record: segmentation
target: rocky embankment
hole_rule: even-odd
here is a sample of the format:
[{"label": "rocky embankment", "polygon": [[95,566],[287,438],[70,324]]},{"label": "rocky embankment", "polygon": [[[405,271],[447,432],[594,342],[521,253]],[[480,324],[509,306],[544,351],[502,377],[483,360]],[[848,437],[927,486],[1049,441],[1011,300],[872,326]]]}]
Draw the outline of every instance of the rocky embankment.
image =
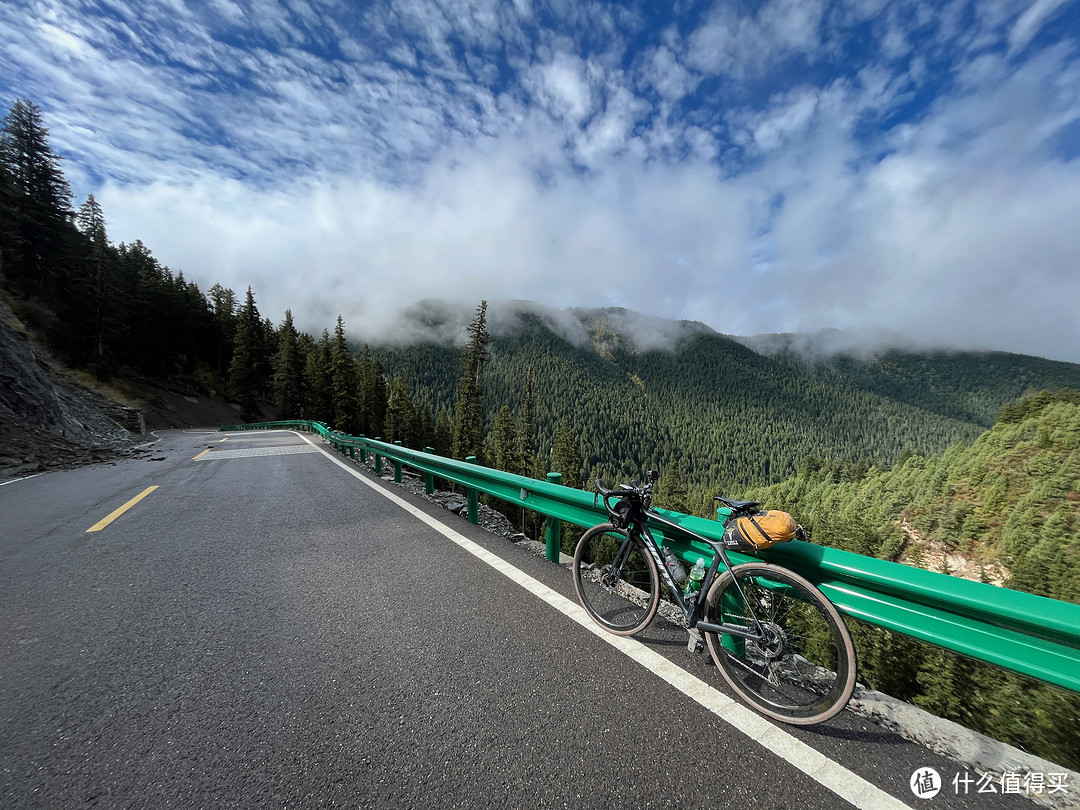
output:
[{"label": "rocky embankment", "polygon": [[81,385],[43,350],[35,345],[7,304],[0,300],[0,478],[11,478],[52,469],[97,462],[135,453],[137,444],[144,440],[145,425],[140,411],[110,400]]}]

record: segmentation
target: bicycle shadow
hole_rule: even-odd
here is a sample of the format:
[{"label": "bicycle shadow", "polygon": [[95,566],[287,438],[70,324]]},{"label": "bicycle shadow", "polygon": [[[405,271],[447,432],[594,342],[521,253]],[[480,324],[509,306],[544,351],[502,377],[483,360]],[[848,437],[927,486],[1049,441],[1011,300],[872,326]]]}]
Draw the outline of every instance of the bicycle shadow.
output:
[{"label": "bicycle shadow", "polygon": [[[686,660],[680,661],[677,655],[664,655],[668,660],[696,676],[753,712],[753,708],[732,694],[707,649],[692,654],[687,649],[687,630],[667,621],[666,625],[657,623],[633,637],[656,651],[682,650]],[[837,741],[897,746],[909,743],[895,731],[879,724],[874,718],[859,715],[847,709],[835,718],[818,725],[808,726],[792,726],[777,722],[763,715],[759,715],[783,728]],[[851,724],[868,723],[872,728],[857,728]]]}]

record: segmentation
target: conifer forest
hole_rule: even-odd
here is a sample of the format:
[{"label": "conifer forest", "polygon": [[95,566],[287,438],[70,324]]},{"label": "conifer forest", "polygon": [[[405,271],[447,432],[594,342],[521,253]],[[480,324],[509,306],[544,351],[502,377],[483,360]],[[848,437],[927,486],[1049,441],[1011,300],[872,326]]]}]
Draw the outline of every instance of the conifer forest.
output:
[{"label": "conifer forest", "polygon": [[[577,323],[576,340],[526,306],[489,328],[489,302],[478,302],[457,343],[361,344],[351,341],[342,316],[313,334],[298,329],[292,312],[260,313],[254,289],[235,291],[215,284],[207,289],[161,263],[143,242],[113,244],[104,213],[92,194],[76,205],[38,107],[25,98],[11,104],[0,132],[0,283],[6,300],[30,332],[67,365],[107,382],[133,376],[239,402],[243,421],[298,418],[323,421],[334,428],[478,462],[535,478],[559,471],[566,485],[591,489],[592,480],[629,481],[654,468],[661,472],[657,505],[714,518],[712,495],[758,500],[794,514],[819,543],[1080,604],[1080,365],[1004,353],[887,351],[877,355],[808,358],[781,344],[769,353],[700,325],[683,324],[664,348],[641,348],[632,335],[613,328],[612,310],[564,312]],[[859,654],[861,682],[1066,766],[1080,768],[1080,697],[851,620]],[[564,532],[565,549],[572,552],[573,532]]]}]

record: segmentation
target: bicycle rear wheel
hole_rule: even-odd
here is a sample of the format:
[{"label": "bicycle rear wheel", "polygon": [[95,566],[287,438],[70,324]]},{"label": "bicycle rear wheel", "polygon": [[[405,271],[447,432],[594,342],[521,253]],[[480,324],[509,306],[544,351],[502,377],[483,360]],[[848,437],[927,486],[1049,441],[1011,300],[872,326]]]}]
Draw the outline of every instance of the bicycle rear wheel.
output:
[{"label": "bicycle rear wheel", "polygon": [[811,583],[796,573],[768,563],[748,563],[736,566],[719,577],[707,593],[704,620],[710,623],[736,625],[752,630],[759,625],[765,636],[759,640],[705,633],[712,658],[727,682],[742,699],[767,716],[792,724],[809,726],[832,718],[846,706],[855,687],[856,655],[850,635],[834,605]]},{"label": "bicycle rear wheel", "polygon": [[619,635],[631,635],[646,627],[655,616],[660,600],[659,576],[655,562],[639,537],[632,538],[609,523],[596,526],[585,532],[576,546],[573,565],[574,583],[579,600],[592,620],[609,632]]}]

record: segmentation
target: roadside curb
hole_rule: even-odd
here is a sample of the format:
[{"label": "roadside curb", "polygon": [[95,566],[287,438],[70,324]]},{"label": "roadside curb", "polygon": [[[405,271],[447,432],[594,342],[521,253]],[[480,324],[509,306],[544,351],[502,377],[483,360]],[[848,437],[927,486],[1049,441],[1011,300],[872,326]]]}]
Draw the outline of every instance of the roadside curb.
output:
[{"label": "roadside curb", "polygon": [[992,774],[995,778],[993,783],[1000,792],[1003,774],[1017,774],[1021,779],[1028,774],[1066,774],[1067,790],[1063,793],[1024,794],[1032,801],[1055,810],[1080,810],[1080,773],[1051,762],[974,731],[952,721],[940,718],[918,707],[877,691],[857,687],[848,709],[930,750],[954,761],[963,768],[982,774]]}]

